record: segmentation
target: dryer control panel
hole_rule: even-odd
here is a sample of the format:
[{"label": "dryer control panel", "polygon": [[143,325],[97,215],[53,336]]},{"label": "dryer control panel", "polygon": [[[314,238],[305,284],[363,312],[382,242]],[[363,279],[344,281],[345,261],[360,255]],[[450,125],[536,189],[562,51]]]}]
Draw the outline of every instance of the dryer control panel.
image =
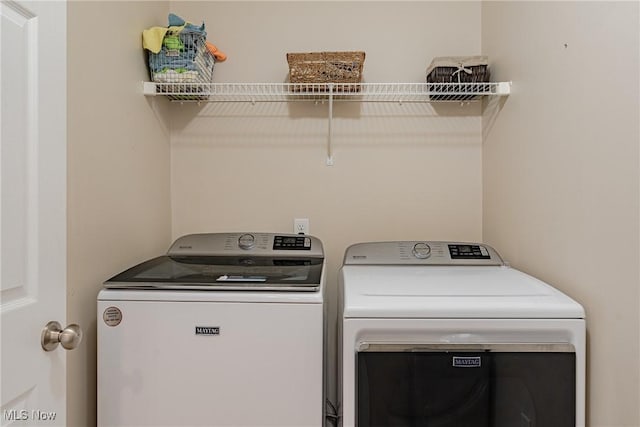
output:
[{"label": "dryer control panel", "polygon": [[379,242],[361,243],[350,246],[345,253],[344,264],[357,265],[451,265],[504,265],[502,258],[494,249],[487,245],[479,243],[428,241],[397,241],[393,242]]},{"label": "dryer control panel", "polygon": [[490,259],[489,251],[486,247],[478,244],[448,244],[449,254],[452,259]]}]

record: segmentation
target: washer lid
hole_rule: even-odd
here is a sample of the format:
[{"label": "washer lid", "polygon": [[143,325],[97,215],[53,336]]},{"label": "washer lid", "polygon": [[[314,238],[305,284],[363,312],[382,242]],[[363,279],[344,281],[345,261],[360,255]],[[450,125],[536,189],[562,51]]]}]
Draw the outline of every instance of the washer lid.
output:
[{"label": "washer lid", "polygon": [[105,288],[186,290],[317,291],[320,287],[324,262],[322,245],[318,239],[308,236],[261,233],[218,233],[189,235],[176,240],[165,256],[157,257],[135,266],[113,277],[104,283]]},{"label": "washer lid", "polygon": [[584,318],[584,310],[578,303],[549,285],[522,272],[505,266],[380,266],[346,265],[341,269],[340,278],[343,289],[344,306],[343,313],[345,318]]}]

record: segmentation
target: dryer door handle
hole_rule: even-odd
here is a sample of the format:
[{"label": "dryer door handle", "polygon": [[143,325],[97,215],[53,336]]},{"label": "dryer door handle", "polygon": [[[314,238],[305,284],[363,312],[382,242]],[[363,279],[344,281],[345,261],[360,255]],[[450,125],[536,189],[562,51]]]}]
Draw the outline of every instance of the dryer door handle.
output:
[{"label": "dryer door handle", "polygon": [[356,347],[356,352],[443,352],[447,351],[462,352],[510,352],[531,353],[535,352],[542,353],[546,352],[563,353],[575,353],[575,347],[569,343],[386,343],[360,342]]}]

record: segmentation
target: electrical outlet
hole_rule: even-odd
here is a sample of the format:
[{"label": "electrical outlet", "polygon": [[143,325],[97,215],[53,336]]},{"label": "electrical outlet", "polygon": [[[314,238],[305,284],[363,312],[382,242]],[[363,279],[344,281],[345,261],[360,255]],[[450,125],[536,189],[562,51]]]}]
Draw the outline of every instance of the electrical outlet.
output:
[{"label": "electrical outlet", "polygon": [[294,233],[297,234],[309,234],[309,219],[307,218],[294,218]]}]

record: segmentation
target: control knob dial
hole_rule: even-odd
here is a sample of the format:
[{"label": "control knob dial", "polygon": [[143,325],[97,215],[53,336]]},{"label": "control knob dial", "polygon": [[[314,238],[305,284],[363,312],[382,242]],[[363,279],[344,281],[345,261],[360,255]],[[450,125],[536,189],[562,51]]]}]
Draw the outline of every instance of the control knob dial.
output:
[{"label": "control knob dial", "polygon": [[238,242],[238,244],[241,249],[246,250],[252,249],[255,245],[255,237],[251,234],[243,234],[239,237]]},{"label": "control knob dial", "polygon": [[412,252],[415,257],[419,259],[425,259],[429,257],[431,253],[431,249],[429,245],[426,243],[416,243],[413,248]]}]

